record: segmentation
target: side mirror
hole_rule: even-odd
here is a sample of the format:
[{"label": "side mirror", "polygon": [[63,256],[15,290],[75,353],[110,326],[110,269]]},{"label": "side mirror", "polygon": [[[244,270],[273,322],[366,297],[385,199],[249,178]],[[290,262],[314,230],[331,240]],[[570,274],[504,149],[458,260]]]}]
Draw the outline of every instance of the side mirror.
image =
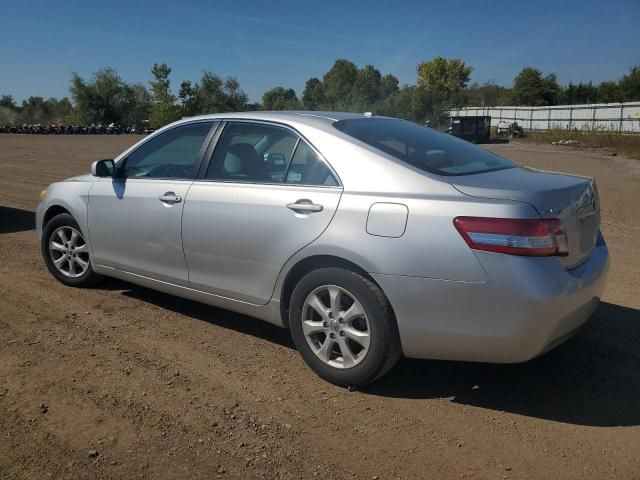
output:
[{"label": "side mirror", "polygon": [[112,177],[114,173],[115,169],[115,162],[111,159],[105,159],[93,162],[91,169],[91,174],[96,177]]}]

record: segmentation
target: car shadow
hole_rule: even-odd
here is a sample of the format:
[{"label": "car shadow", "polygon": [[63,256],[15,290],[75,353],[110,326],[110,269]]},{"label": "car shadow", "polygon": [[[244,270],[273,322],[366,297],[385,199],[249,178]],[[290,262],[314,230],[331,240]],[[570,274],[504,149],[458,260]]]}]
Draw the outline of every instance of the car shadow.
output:
[{"label": "car shadow", "polygon": [[105,290],[112,290],[121,291],[122,295],[141,301],[214,325],[266,340],[291,349],[296,349],[288,330],[281,328],[258,319],[190,300],[156,291],[120,280],[107,278],[95,288]]},{"label": "car shadow", "polygon": [[33,230],[35,229],[35,214],[34,212],[11,207],[0,206],[0,234],[12,233]]},{"label": "car shadow", "polygon": [[633,426],[640,424],[640,310],[602,302],[592,318],[576,336],[549,353],[525,363],[505,365],[402,359],[389,374],[363,390],[367,394],[383,396],[419,399],[451,397],[453,402],[571,424],[595,426]]},{"label": "car shadow", "polygon": [[[547,354],[525,363],[508,365],[408,359],[404,358],[386,375],[374,383],[360,390],[362,394],[406,399],[452,398],[452,402],[543,419],[579,425],[600,426],[633,426],[640,424],[640,310],[602,302],[592,318],[575,337]],[[108,279],[99,288],[110,290],[121,290],[123,295],[218,326],[263,339],[291,349],[295,348],[288,331],[253,318],[116,280]]]}]

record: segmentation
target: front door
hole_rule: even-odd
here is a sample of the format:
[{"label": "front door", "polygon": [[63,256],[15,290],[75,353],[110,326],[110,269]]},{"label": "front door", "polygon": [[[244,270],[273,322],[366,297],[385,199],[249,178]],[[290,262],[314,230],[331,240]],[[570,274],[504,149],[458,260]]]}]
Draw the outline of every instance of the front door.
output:
[{"label": "front door", "polygon": [[337,179],[325,162],[308,144],[289,129],[264,123],[232,122],[227,124],[216,146],[205,175],[195,181],[188,193],[183,216],[183,243],[192,288],[222,296],[255,304],[266,304],[271,298],[278,275],[284,265],[293,254],[316,239],[327,227],[337,207],[342,191]]},{"label": "front door", "polygon": [[93,186],[90,192],[88,214],[89,233],[93,250],[94,260],[97,264],[183,286],[188,286],[188,273],[182,249],[181,228],[182,215],[186,196],[199,168],[212,122],[197,122],[175,127],[149,139],[117,164],[115,178],[100,178]]}]

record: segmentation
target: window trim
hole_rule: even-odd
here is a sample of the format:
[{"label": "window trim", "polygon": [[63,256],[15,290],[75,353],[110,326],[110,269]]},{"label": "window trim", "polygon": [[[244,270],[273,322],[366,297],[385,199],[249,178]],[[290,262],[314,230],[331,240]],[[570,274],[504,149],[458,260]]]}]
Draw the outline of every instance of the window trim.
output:
[{"label": "window trim", "polygon": [[[160,131],[156,134],[150,135],[137,145],[115,164],[114,173],[114,179],[122,181],[145,180],[153,181],[157,180],[166,181],[188,181],[192,182],[197,179],[208,147],[214,135],[219,129],[220,126],[223,122],[219,119],[201,119],[197,120],[182,122],[171,127]],[[183,127],[202,123],[209,124],[209,130],[206,135],[198,152],[194,165],[196,173],[192,178],[170,177],[140,177],[126,176],[122,174],[122,170],[126,168],[126,163],[129,157],[145,145],[151,141],[170,131]]]},{"label": "window trim", "polygon": [[286,180],[289,172],[290,167],[296,152],[299,146],[301,141],[302,141],[300,137],[298,136],[293,148],[286,163],[283,175],[282,183],[286,184]]},{"label": "window trim", "polygon": [[[342,181],[331,165],[315,146],[310,142],[298,131],[289,125],[280,122],[240,118],[221,118],[219,126],[211,140],[202,160],[201,166],[197,176],[194,182],[219,183],[237,184],[248,185],[265,185],[295,187],[306,187],[339,189],[343,189]],[[298,138],[287,162],[282,182],[253,181],[230,179],[211,179],[205,178],[215,150],[219,143],[221,137],[226,129],[227,125],[233,123],[242,123],[259,124],[286,129],[292,133]],[[294,154],[301,141],[305,142],[309,148],[315,152],[337,181],[338,185],[316,185],[285,183],[287,173]]]},{"label": "window trim", "polygon": [[[292,151],[284,173],[283,182],[288,185],[292,184],[296,185],[311,186],[337,186],[335,185],[321,185],[293,183],[288,183],[287,178],[294,158],[301,143],[305,143],[310,150],[317,155],[321,162],[326,166],[328,165],[321,156],[320,157],[316,150],[311,148],[311,146],[305,142],[299,139],[296,143]],[[333,174],[334,173],[332,170],[328,170]],[[334,175],[334,178],[337,179],[338,177]]]}]

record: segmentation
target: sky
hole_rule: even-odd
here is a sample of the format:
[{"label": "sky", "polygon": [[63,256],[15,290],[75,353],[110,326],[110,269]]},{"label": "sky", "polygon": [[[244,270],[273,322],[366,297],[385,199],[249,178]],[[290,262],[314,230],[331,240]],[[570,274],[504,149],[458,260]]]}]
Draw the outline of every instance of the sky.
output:
[{"label": "sky", "polygon": [[175,94],[182,80],[198,81],[204,69],[225,76],[235,76],[252,101],[260,101],[265,90],[277,86],[295,89],[300,97],[307,78],[323,76],[337,58],[347,58],[360,67],[371,63],[383,73],[394,73],[403,85],[416,83],[416,64],[437,56],[461,59],[474,68],[471,80],[482,83],[491,80],[510,87],[516,74],[525,66],[533,66],[545,73],[556,73],[561,83],[619,79],[632,64],[640,63],[640,0],[430,1],[425,0],[359,1],[342,0],[300,1],[113,0],[100,1],[0,0],[0,94],[11,94],[18,102],[29,96],[67,96],[72,71],[87,79],[101,67],[112,66],[126,82],[147,84],[151,77],[150,69],[154,62],[167,63],[172,69],[171,80]]}]

